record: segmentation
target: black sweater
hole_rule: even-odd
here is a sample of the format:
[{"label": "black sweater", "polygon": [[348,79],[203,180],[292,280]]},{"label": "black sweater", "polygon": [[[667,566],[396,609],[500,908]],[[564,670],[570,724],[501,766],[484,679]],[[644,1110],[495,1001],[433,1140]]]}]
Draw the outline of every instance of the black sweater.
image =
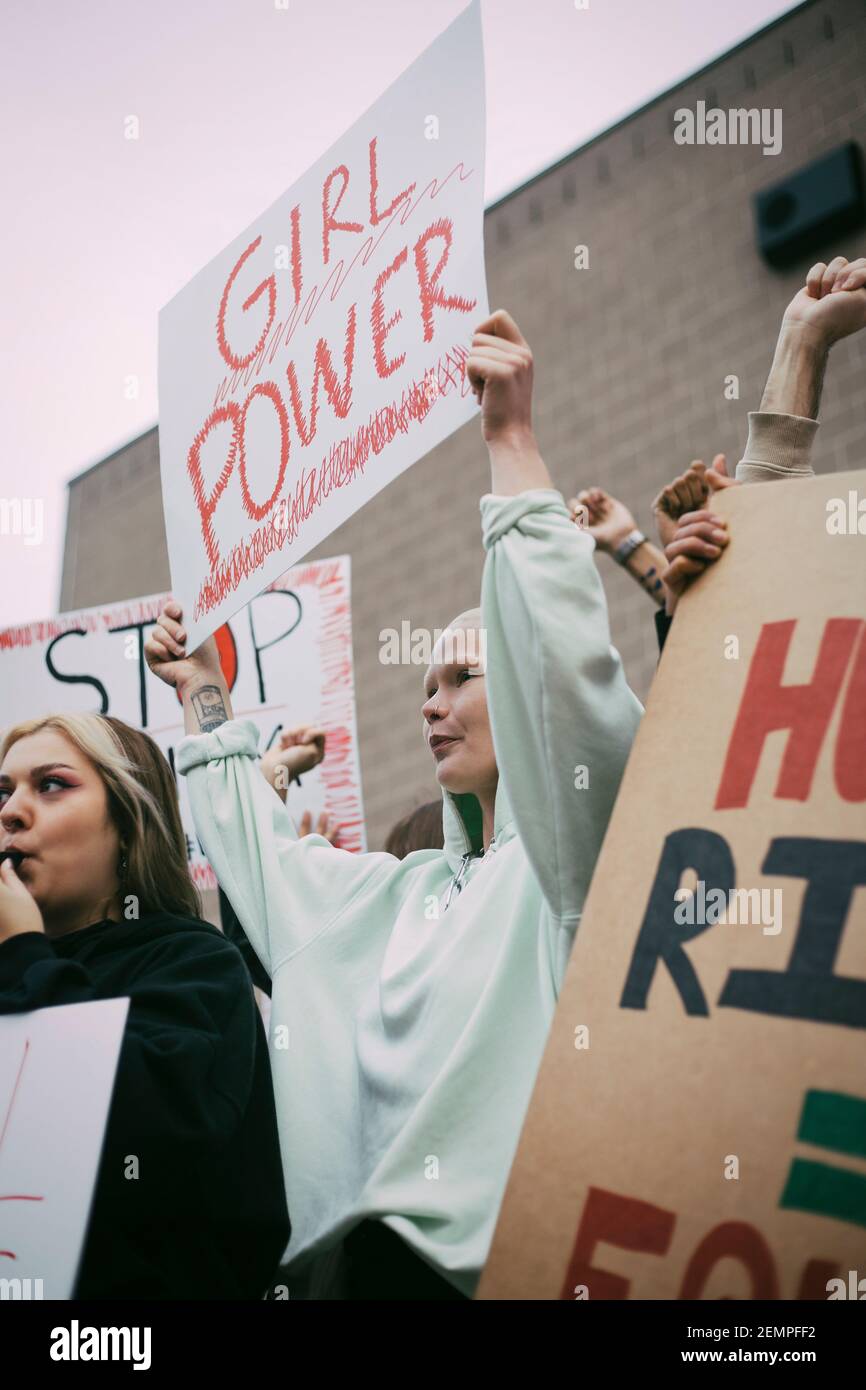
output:
[{"label": "black sweater", "polygon": [[657,608],[655,612],[655,620],[657,637],[660,654],[663,651],[665,643],[673,618],[667,614],[664,608]]},{"label": "black sweater", "polygon": [[[288,1240],[289,1230],[267,1045],[246,968],[238,950],[207,922],[156,913],[137,921],[100,923],[53,940],[38,932],[15,935],[0,944],[0,1015],[128,995],[130,1004],[76,1292],[76,1298],[251,1299],[264,1295]],[[138,1157],[138,1178],[125,1177],[131,1155]]]},{"label": "black sweater", "polygon": [[227,896],[222,888],[218,886],[218,894],[221,924],[224,935],[237,947],[246,964],[254,984],[270,998],[272,993],[272,980],[253,949]]}]

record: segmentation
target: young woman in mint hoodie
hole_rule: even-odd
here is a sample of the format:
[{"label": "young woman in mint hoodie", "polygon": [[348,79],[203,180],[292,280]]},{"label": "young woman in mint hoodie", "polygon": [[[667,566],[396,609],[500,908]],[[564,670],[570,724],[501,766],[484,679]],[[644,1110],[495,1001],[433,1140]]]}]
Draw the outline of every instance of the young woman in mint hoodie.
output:
[{"label": "young woman in mint hoodie", "polygon": [[480,609],[461,616],[441,639],[425,677],[422,715],[443,798],[444,850],[418,850],[401,861],[386,853],[348,854],[315,834],[300,839],[289,815],[256,766],[257,734],[252,722],[234,721],[213,639],[188,656],[179,605],[168,604],[146,647],[151,668],[181,692],[189,736],[177,748],[177,765],[186,774],[198,835],[250,941],[272,980],[271,1056],[292,1232],[286,1255],[289,1280],[325,1263],[337,1270],[337,1297],[471,1297],[479,1280],[582,908],[641,711],[610,642],[607,613],[590,537],[574,526],[536,446],[531,426],[532,354],[513,320],[501,310],[478,327],[467,366],[491,459],[491,490],[480,502],[485,561]]}]

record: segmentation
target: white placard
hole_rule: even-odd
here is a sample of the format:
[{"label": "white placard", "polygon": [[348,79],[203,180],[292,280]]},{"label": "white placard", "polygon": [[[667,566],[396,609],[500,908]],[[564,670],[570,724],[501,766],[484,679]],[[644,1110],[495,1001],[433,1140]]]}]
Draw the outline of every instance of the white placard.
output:
[{"label": "white placard", "polygon": [[128,997],[41,1009],[27,1014],[0,1017],[0,1282],[0,1298],[63,1299],[71,1298],[83,1247],[129,1003]]},{"label": "white placard", "polygon": [[[347,556],[302,564],[271,585],[215,634],[236,717],[250,718],[258,725],[262,752],[282,730],[301,723],[318,724],[326,733],[325,761],[290,787],[286,805],[297,822],[306,809],[315,817],[326,808],[339,826],[338,846],[352,851],[366,849],[361,793],[352,660],[350,565]],[[144,659],[143,647],[167,596],[156,595],[0,631],[0,728],[55,712],[95,711],[114,715],[151,735],[173,763],[174,747],[184,735],[181,708],[175,691],[151,673]],[[199,889],[215,889],[216,879],[199,846],[188,801],[185,777],[177,780],[191,874]]]},{"label": "white placard", "polygon": [[471,417],[478,410],[464,373],[472,332],[487,313],[483,247],[485,108],[480,6],[475,0],[359,120],[292,187],[212,261],[161,311],[159,325],[160,451],[164,509],[174,595],[181,604],[191,649],[399,475]]}]

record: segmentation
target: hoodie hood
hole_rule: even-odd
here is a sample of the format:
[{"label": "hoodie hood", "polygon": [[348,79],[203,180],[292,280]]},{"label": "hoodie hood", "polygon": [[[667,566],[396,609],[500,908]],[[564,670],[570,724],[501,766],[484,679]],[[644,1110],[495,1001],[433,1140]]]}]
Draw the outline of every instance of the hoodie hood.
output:
[{"label": "hoodie hood", "polygon": [[[454,794],[442,787],[443,813],[444,853],[452,874],[457,872],[465,855],[473,851],[481,852],[483,848],[481,807],[477,797],[473,793]],[[512,808],[500,773],[494,805],[494,837],[498,848],[516,834]]]},{"label": "hoodie hood", "polygon": [[202,919],[178,916],[167,912],[156,911],[144,914],[140,919],[119,922],[107,919],[50,940],[55,954],[68,958],[91,954],[107,957],[117,953],[127,958],[133,950],[146,947],[161,937],[176,937],[179,932],[223,937],[223,933],[210,923]]}]

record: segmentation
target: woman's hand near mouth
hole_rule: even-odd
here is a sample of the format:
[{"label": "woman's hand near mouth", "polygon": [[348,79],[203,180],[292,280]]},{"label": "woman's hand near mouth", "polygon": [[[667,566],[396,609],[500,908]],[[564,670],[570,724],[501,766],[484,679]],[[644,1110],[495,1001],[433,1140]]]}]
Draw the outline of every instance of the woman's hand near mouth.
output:
[{"label": "woman's hand near mouth", "polygon": [[44,933],[44,924],[39,908],[24,884],[18,876],[10,858],[4,858],[0,865],[0,944],[13,936],[30,932]]}]

